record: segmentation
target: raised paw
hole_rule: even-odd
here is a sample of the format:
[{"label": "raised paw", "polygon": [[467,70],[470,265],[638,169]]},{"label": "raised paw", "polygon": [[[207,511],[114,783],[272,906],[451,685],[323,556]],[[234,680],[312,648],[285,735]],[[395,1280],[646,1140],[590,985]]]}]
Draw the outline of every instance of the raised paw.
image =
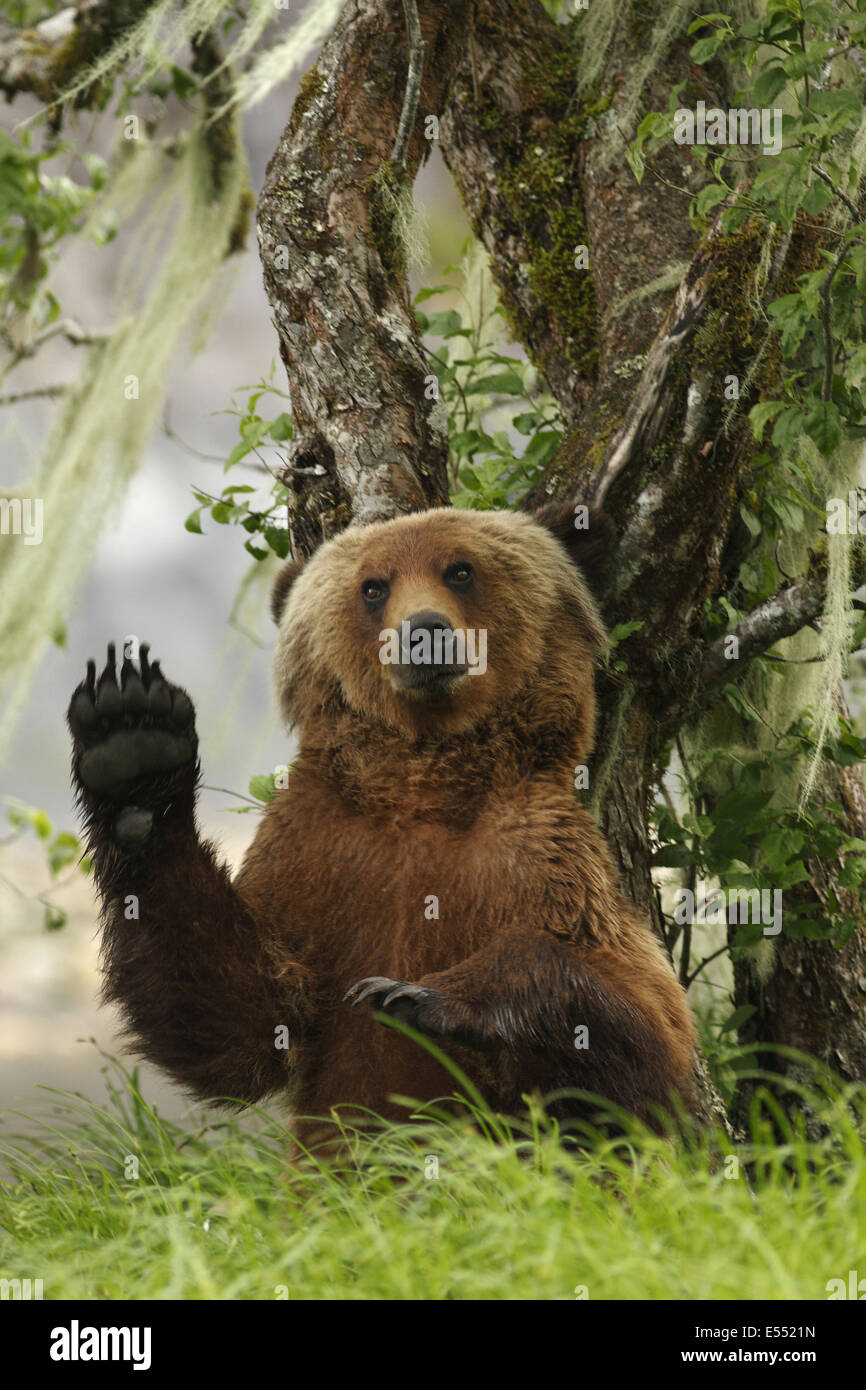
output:
[{"label": "raised paw", "polygon": [[[158,662],[149,662],[147,645],[141,644],[139,668],[125,657],[117,681],[115,647],[113,643],[108,646],[106,666],[97,679],[95,662],[89,661],[85,679],[74,692],[67,715],[75,746],[75,771],[83,789],[100,799],[137,803],[146,818],[147,808],[171,797],[180,782],[194,783],[197,751],[193,704],[185,691],[165,681]],[[144,834],[141,816],[127,828],[131,838]]]},{"label": "raised paw", "polygon": [[485,1035],[483,1031],[471,1024],[465,1009],[452,1006],[441,992],[429,986],[405,982],[383,977],[369,977],[355,983],[343,998],[354,1007],[367,1000],[375,1010],[409,1025],[417,1031],[432,1038],[447,1039],[477,1050],[494,1050],[502,1044],[496,1037]]}]

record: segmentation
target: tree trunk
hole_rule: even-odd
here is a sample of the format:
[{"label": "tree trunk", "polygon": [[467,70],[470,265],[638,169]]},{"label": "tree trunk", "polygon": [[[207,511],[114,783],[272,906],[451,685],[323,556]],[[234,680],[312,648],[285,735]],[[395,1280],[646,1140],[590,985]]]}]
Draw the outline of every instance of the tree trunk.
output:
[{"label": "tree trunk", "polygon": [[[411,308],[395,210],[378,178],[390,159],[404,96],[408,58],[406,28],[400,0],[361,0],[344,11],[315,68],[305,78],[280,144],[269,164],[257,214],[260,250],[266,287],[290,387],[295,434],[287,477],[294,493],[289,515],[294,553],[308,554],[322,540],[351,522],[362,523],[448,502],[446,475],[448,432],[444,408],[427,390],[433,377]],[[466,5],[456,0],[439,0],[421,13],[425,52],[420,111],[438,113],[466,30]],[[417,127],[409,143],[407,170],[410,181],[428,148]]]},{"label": "tree trunk", "polygon": [[[562,444],[527,502],[532,507],[556,497],[603,502],[618,533],[602,575],[600,599],[607,623],[641,622],[625,648],[627,670],[599,672],[599,737],[591,771],[591,794],[629,894],[662,929],[650,868],[649,808],[674,736],[735,677],[703,635],[706,603],[725,592],[743,557],[739,510],[743,480],[757,450],[746,415],[761,394],[778,394],[782,360],[762,307],[820,261],[822,234],[804,222],[787,238],[751,221],[727,238],[714,225],[701,237],[688,222],[688,199],[707,178],[688,148],[671,142],[640,184],[623,157],[640,109],[664,110],[679,83],[724,107],[729,97],[689,58],[688,11],[659,1],[626,13],[591,80],[593,53],[580,53],[573,26],[555,26],[536,0],[429,3],[419,6],[427,45],[421,113],[441,115],[442,148],[474,230],[487,249],[513,331],[546,376],[568,426]],[[346,523],[445,502],[446,421],[423,393],[428,368],[408,302],[405,277],[376,221],[375,178],[390,152],[405,87],[406,45],[403,12],[393,0],[365,0],[347,9],[303,89],[274,159],[258,211],[262,254],[299,432],[292,459],[294,540],[304,550]],[[860,938],[838,953],[821,943],[781,941],[776,972],[761,988],[759,1012],[745,1036],[803,1044],[853,1078],[866,1079],[863,948]],[[820,567],[787,587],[743,624],[744,665],[821,611],[825,579]],[[840,776],[853,833],[862,833],[863,785],[858,768]],[[704,1072],[699,1081],[704,1115],[722,1116],[722,1106]],[[724,387],[733,375],[743,384],[744,400],[732,411]],[[417,124],[410,148],[410,176],[423,145]],[[812,887],[820,897],[827,866],[814,865]],[[755,993],[740,970],[736,989],[744,998]],[[289,269],[276,268],[279,246],[289,247]]]}]

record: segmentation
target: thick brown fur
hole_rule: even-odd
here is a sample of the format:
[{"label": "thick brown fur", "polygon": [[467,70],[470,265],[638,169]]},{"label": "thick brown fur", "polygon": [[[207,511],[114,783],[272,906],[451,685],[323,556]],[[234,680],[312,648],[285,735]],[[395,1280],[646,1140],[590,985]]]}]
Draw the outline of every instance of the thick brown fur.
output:
[{"label": "thick brown fur", "polygon": [[[687,1105],[694,1036],[685,997],[657,940],[619,891],[605,844],[573,793],[574,769],[589,759],[594,723],[593,661],[606,642],[597,608],[579,568],[580,541],[520,514],[457,512],[442,509],[348,531],[322,546],[303,569],[291,561],[275,585],[277,695],[301,742],[286,790],[276,793],[233,884],[195,830],[196,743],[189,698],[143,663],[141,676],[126,662],[116,700],[108,667],[98,683],[93,668],[73,698],[74,770],[87,819],[104,907],[107,997],[121,1003],[138,1049],[198,1095],[251,1101],[285,1090],[298,1114],[326,1116],[333,1105],[354,1105],[397,1118],[394,1094],[425,1100],[449,1094],[454,1084],[441,1065],[410,1039],[376,1022],[378,1008],[430,1036],[463,1068],[494,1108],[513,1113],[526,1093],[578,1089],[599,1094],[650,1123],[677,1098]],[[487,669],[422,691],[403,689],[379,659],[380,633],[424,610],[445,616],[455,628],[487,631]],[[370,579],[380,582],[386,597],[373,608],[361,594]],[[559,1113],[585,1114],[585,1105],[560,1100]],[[289,1049],[274,1047],[279,1026],[288,1028]],[[137,920],[124,915],[130,893],[137,899]],[[579,1027],[588,1028],[588,1047],[575,1046]]]}]

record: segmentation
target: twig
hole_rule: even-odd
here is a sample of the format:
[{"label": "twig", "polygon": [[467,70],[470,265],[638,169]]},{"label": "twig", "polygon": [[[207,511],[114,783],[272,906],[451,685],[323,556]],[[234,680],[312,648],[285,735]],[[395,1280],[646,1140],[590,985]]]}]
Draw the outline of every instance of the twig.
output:
[{"label": "twig", "polygon": [[835,259],[832,266],[821,287],[821,319],[824,347],[824,376],[822,390],[822,402],[830,402],[832,397],[832,389],[834,358],[831,318],[832,301],[831,296],[832,282],[848,252],[848,245],[844,244]]},{"label": "twig", "polygon": [[700,963],[692,973],[688,975],[686,979],[683,983],[687,990],[695,981],[703,969],[714,959],[728,951],[729,947],[727,943],[712,953]]},{"label": "twig", "polygon": [[63,383],[0,395],[0,406],[15,404],[26,400],[38,398],[56,398],[66,393],[69,387]]},{"label": "twig", "polygon": [[169,401],[166,400],[163,416],[162,428],[166,437],[176,443],[190,454],[205,461],[224,464],[224,457],[207,454],[190,445],[175,432],[169,421]]},{"label": "twig", "polygon": [[813,167],[814,171],[831,190],[846,206],[856,221],[860,221],[860,212],[849,196],[834,184],[830,175],[821,165],[816,163]]},{"label": "twig", "polygon": [[409,42],[409,59],[404,100],[390,161],[394,168],[405,174],[409,141],[414,126],[420,99],[425,43],[421,36],[421,30],[416,0],[403,0],[403,6],[406,17]]},{"label": "twig", "polygon": [[203,784],[200,789],[230,795],[247,802],[251,805],[257,808],[261,808],[264,803],[230,789]]}]

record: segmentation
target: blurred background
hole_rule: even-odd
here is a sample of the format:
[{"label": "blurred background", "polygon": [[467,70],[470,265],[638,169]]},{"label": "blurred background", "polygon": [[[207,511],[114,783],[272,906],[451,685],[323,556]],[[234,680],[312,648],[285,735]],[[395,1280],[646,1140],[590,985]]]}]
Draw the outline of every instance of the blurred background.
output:
[{"label": "blurred background", "polygon": [[[87,578],[70,602],[65,647],[49,646],[0,768],[0,827],[14,801],[44,810],[55,832],[78,829],[71,793],[65,709],[90,657],[103,661],[106,643],[132,634],[150,643],[170,679],[188,688],[196,703],[205,783],[200,803],[200,823],[235,866],[255,832],[257,813],[236,814],[251,777],[291,760],[292,746],[276,715],[270,676],[272,638],[267,611],[269,581],[279,564],[273,556],[261,564],[238,621],[231,621],[240,586],[252,567],[240,529],[203,520],[204,537],[187,533],[183,522],[195,505],[192,487],[219,493],[224,483],[222,464],[238,438],[238,420],[228,412],[241,387],[269,376],[286,389],[252,232],[246,250],[228,263],[222,308],[199,356],[181,354],[174,363],[166,415],[119,510],[97,534]],[[96,914],[93,886],[71,864],[52,881],[44,846],[32,828],[18,834],[0,828],[0,1111],[34,1106],[38,1086],[68,1088],[100,1101],[104,1095],[99,1048],[115,1054],[121,1049],[112,1012],[98,1006]],[[51,281],[64,311],[90,330],[106,327],[116,316],[115,283],[125,249],[123,236],[99,248],[78,237]],[[443,266],[458,259],[469,228],[436,146],[415,187],[419,208],[427,223],[431,265],[414,273],[414,287],[436,281]],[[36,401],[7,406],[0,417],[0,491],[22,485],[35,474],[55,408],[53,402]],[[253,191],[257,193],[294,101],[299,73],[242,118]],[[15,370],[16,392],[73,378],[80,364],[75,350],[57,339]],[[143,1090],[165,1115],[179,1116],[188,1110],[184,1095],[151,1068],[142,1067]],[[71,136],[104,155],[110,146],[109,132],[88,115]],[[0,112],[0,124],[9,130],[39,109],[22,98]],[[45,901],[64,908],[69,919],[59,931],[45,930]],[[258,482],[261,477],[237,467],[233,482]],[[289,406],[274,399],[271,415]]]}]

